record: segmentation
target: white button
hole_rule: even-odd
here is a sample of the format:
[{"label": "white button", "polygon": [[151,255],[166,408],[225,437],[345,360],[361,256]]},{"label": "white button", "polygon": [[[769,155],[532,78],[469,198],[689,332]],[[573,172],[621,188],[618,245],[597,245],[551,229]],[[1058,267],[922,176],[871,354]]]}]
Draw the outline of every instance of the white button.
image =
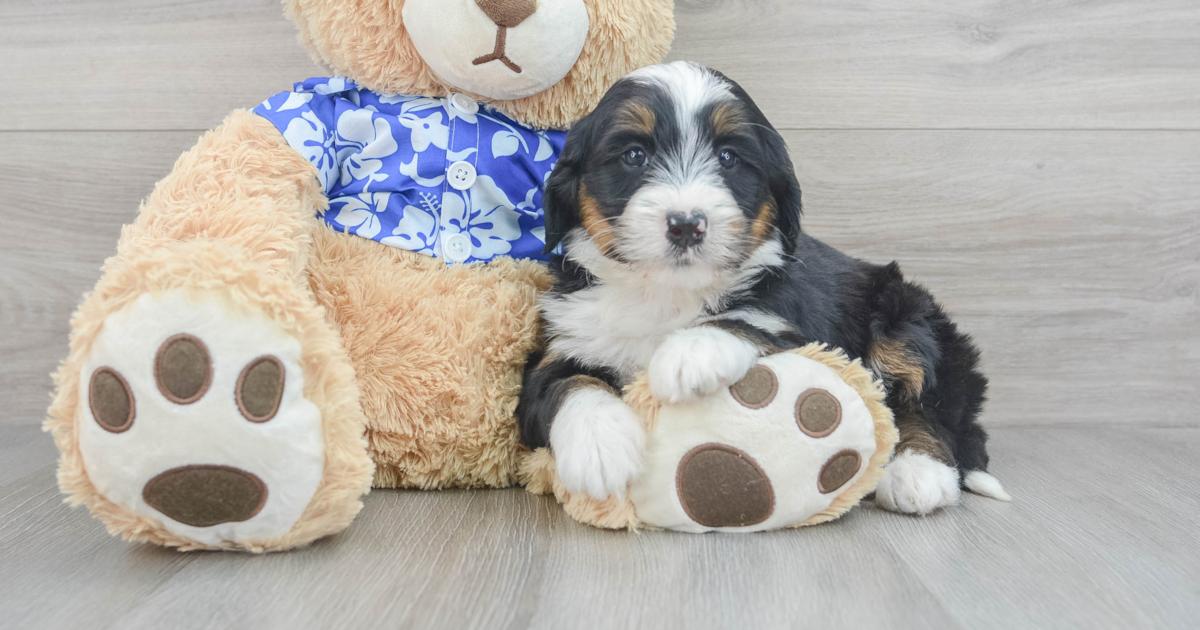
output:
[{"label": "white button", "polygon": [[449,185],[453,188],[460,191],[469,189],[476,180],[477,174],[473,165],[464,161],[459,161],[450,165],[447,171],[447,177]]},{"label": "white button", "polygon": [[479,109],[479,105],[473,98],[461,93],[454,93],[450,100],[452,105],[458,110],[469,115],[477,113]]},{"label": "white button", "polygon": [[462,263],[470,257],[472,250],[472,246],[470,238],[462,232],[447,236],[443,241],[442,248],[444,257],[448,260],[455,263]]}]

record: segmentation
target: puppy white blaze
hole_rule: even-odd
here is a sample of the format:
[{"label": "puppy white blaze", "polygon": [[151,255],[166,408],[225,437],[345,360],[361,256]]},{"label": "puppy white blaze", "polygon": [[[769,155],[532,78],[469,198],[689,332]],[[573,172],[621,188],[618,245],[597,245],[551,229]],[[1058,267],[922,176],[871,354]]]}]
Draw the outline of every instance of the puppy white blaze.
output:
[{"label": "puppy white blaze", "polygon": [[664,90],[670,98],[680,120],[694,119],[703,107],[719,100],[734,99],[731,87],[710,70],[694,62],[684,61],[677,61],[645,67],[630,73],[627,78]]},{"label": "puppy white blaze", "polygon": [[[632,262],[652,260],[667,261],[684,266],[696,265],[723,268],[734,262],[737,254],[743,217],[736,200],[722,178],[718,159],[704,132],[709,125],[702,117],[706,107],[718,102],[735,100],[728,84],[711,71],[695,63],[679,61],[645,68],[628,75],[630,79],[664,93],[671,104],[678,128],[678,137],[672,142],[659,148],[647,171],[646,182],[630,200],[622,216],[622,254]],[[665,226],[666,216],[674,211],[689,214],[697,211],[705,213],[708,229],[703,243],[679,253],[667,238]],[[705,270],[675,269],[671,281],[705,281]]]},{"label": "puppy white blaze", "polygon": [[[703,265],[712,268],[725,268],[737,259],[741,233],[742,214],[737,202],[715,172],[688,181],[670,182],[655,181],[642,186],[629,201],[621,218],[621,229],[618,238],[620,250],[625,258],[631,262],[667,262],[682,266]],[[668,240],[665,217],[672,212],[692,213],[696,211],[704,213],[708,225],[705,239],[700,244],[681,252]],[[702,272],[697,280],[710,285],[714,279]],[[676,281],[683,279],[673,274],[671,280]]]}]

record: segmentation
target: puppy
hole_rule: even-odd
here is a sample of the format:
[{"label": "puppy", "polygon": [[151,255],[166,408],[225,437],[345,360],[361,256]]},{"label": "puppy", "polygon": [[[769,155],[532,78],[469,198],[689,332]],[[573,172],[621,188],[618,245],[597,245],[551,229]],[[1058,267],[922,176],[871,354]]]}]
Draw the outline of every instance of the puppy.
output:
[{"label": "puppy", "polygon": [[547,252],[561,243],[565,252],[550,261],[556,284],[540,301],[547,343],[545,352],[530,358],[517,412],[523,443],[532,448],[549,446],[555,454],[559,474],[567,489],[600,498],[620,493],[640,471],[644,432],[640,419],[621,400],[621,391],[637,372],[647,369],[653,395],[673,403],[704,396],[738,381],[764,355],[819,340],[860,358],[884,380],[901,440],[875,495],[878,504],[890,510],[924,514],[959,500],[960,485],[987,496],[1008,498],[998,481],[987,473],[986,434],[977,421],[988,383],[978,369],[978,351],[925,289],[905,280],[895,262],[882,267],[846,256],[801,231],[801,192],[783,140],[739,85],[719,73],[692,63],[679,62],[642,69],[617,82],[589,116],[577,123],[548,182],[545,202]]}]

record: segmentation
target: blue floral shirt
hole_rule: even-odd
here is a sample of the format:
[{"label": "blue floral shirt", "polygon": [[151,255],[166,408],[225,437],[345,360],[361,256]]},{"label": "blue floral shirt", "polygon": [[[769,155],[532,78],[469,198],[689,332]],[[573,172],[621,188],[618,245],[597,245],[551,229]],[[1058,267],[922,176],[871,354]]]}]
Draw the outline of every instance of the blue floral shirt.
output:
[{"label": "blue floral shirt", "polygon": [[276,94],[253,110],[277,126],[289,145],[315,165],[330,206],[321,218],[336,229],[393,246],[445,259],[449,263],[485,261],[501,255],[517,258],[546,259],[543,200],[544,185],[562,149],[566,132],[531,129],[460,94],[447,98],[378,95],[341,78],[316,78],[294,85],[294,91]]}]

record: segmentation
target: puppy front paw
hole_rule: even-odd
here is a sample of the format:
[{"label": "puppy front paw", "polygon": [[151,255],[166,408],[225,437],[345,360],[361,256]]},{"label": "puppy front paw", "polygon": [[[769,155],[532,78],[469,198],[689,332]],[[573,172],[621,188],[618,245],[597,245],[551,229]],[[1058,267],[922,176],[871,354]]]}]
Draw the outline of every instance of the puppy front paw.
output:
[{"label": "puppy front paw", "polygon": [[670,335],[655,352],[649,365],[648,375],[652,394],[660,400],[673,403],[695,399],[710,394],[739,380],[754,366],[759,357],[758,348],[753,344],[730,333],[713,327],[702,326],[678,331]]},{"label": "puppy front paw", "polygon": [[885,509],[896,512],[925,515],[939,508],[957,503],[960,497],[959,478],[957,470],[928,456],[910,451],[906,451],[899,454],[885,469],[885,474],[880,480],[876,489],[876,503]]},{"label": "puppy front paw", "polygon": [[594,389],[584,389],[570,393],[556,415],[550,431],[550,443],[555,456],[559,476],[567,490],[573,493],[585,493],[601,501],[610,495],[623,496],[630,481],[641,473],[645,431],[642,419],[622,401],[610,392]]}]

